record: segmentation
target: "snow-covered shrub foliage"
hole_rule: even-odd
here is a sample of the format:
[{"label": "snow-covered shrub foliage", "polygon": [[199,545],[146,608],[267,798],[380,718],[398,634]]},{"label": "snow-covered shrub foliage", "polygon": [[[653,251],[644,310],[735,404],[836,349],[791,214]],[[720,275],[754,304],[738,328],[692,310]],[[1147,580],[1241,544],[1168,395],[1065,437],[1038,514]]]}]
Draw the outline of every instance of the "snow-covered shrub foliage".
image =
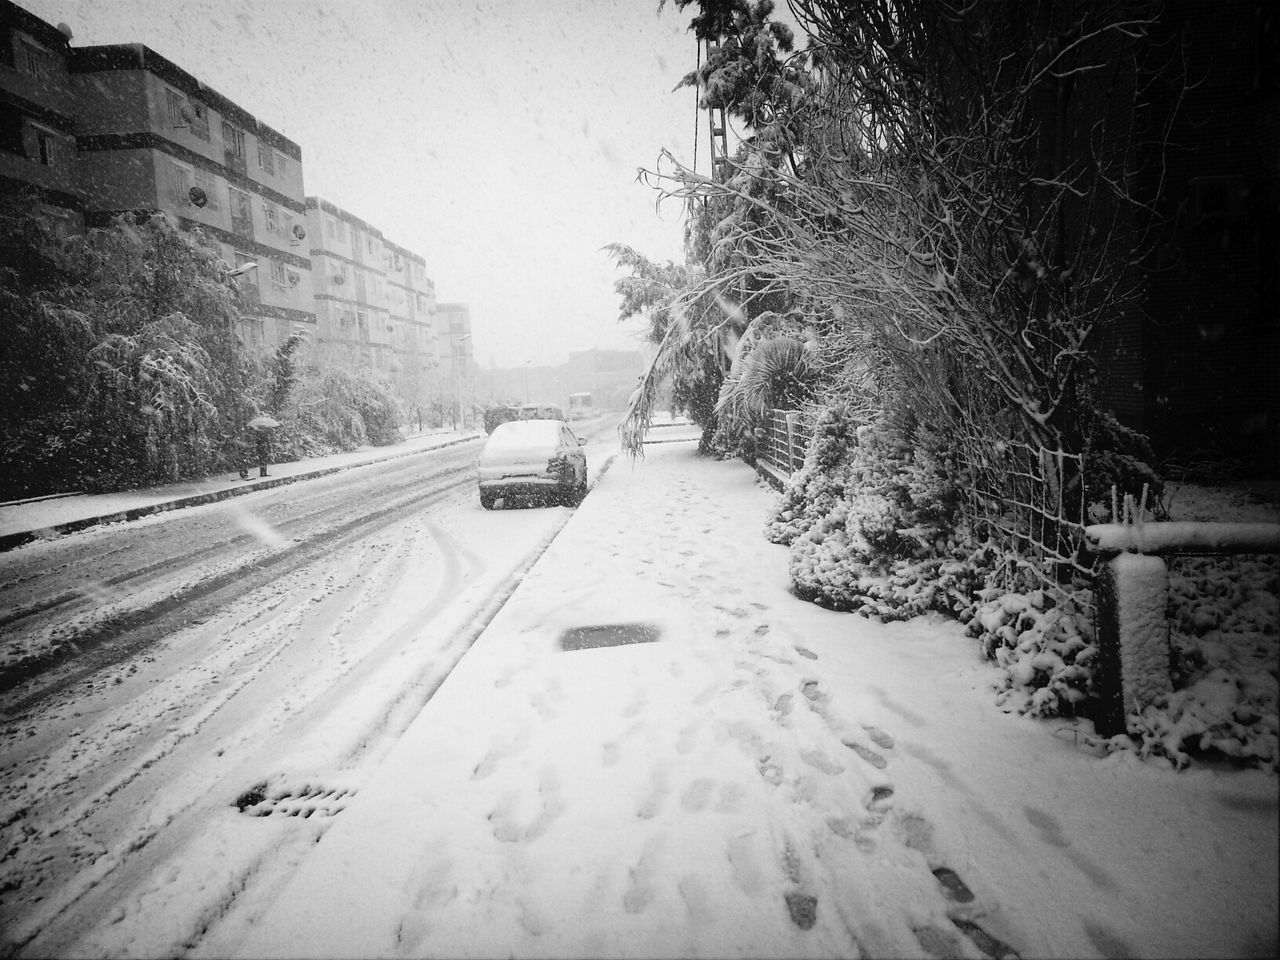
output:
[{"label": "snow-covered shrub foliage", "polygon": [[1280,558],[1241,556],[1222,558],[1194,557],[1172,561],[1170,573],[1170,612],[1174,690],[1130,720],[1130,728],[1141,737],[1141,753],[1167,757],[1176,766],[1184,766],[1196,752],[1212,751],[1273,768],[1280,766],[1280,702],[1276,647],[1280,630]]},{"label": "snow-covered shrub foliage", "polygon": [[[834,484],[817,481],[808,512],[801,506],[791,544],[790,571],[796,594],[820,605],[886,619],[903,619],[932,610],[955,613],[964,608],[981,582],[976,553],[957,529],[958,511],[957,468],[947,457],[942,435],[908,417],[857,427],[845,464],[837,464]],[[840,452],[839,426],[831,424],[815,447],[835,456]],[[797,516],[794,506],[790,521],[779,515],[778,536],[787,536]]]},{"label": "snow-covered shrub foliage", "polygon": [[[1277,676],[1277,635],[1280,630],[1280,559],[1269,557],[1193,557],[1173,560],[1170,573],[1171,670],[1174,690],[1127,720],[1135,741],[1120,736],[1104,743],[1105,750],[1136,749],[1141,755],[1163,757],[1182,768],[1197,754],[1215,753],[1275,769],[1280,763],[1280,683]],[[966,614],[968,635],[978,638],[984,654],[1004,669],[999,702],[1036,717],[1092,716],[1096,703],[1093,673],[1097,655],[1089,589],[1080,583],[1072,590],[987,594]]]},{"label": "snow-covered shrub foliage", "polygon": [[[386,387],[367,369],[309,368],[302,373],[296,386],[298,432],[328,444],[332,450],[350,450],[365,444],[386,445],[398,442],[402,439],[399,433],[400,414]],[[287,432],[278,442],[289,442]]]},{"label": "snow-covered shrub foliage", "polygon": [[1142,433],[1122,424],[1110,414],[1103,411],[1093,411],[1085,451],[1086,470],[1085,475],[1086,497],[1091,522],[1111,522],[1110,509],[1113,487],[1120,502],[1127,493],[1139,501],[1146,486],[1148,502],[1156,519],[1162,519],[1164,513],[1160,500],[1163,493],[1163,481],[1151,465],[1156,460],[1148,438]]},{"label": "snow-covered shrub foliage", "polygon": [[999,702],[1036,717],[1073,716],[1089,710],[1096,695],[1093,684],[1093,668],[1097,655],[1092,619],[1088,614],[1089,591],[1079,584],[1075,591],[1042,589],[1021,593],[984,590],[980,599],[965,613],[968,635],[978,639],[984,655],[1004,669]]},{"label": "snow-covered shrub foliage", "polygon": [[817,417],[803,467],[790,478],[766,528],[767,538],[775,543],[789,545],[820,518],[828,514],[843,495],[851,464],[851,455],[856,442],[856,422],[850,418],[848,408],[841,403],[823,408]]}]

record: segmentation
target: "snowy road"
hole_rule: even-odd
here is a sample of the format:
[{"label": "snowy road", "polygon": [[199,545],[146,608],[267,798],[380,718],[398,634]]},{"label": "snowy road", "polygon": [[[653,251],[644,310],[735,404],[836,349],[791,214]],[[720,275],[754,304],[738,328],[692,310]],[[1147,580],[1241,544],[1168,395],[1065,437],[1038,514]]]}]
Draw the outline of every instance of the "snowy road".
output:
[{"label": "snowy road", "polygon": [[[112,922],[128,910],[174,953],[190,949],[239,896],[283,883],[432,694],[571,513],[564,508],[483,512],[473,489],[477,442],[43,543],[0,556],[4,656],[0,664],[0,750],[4,756],[0,811],[3,950],[24,955],[76,955],[109,944]],[[607,443],[587,447],[594,475],[612,452]]]}]

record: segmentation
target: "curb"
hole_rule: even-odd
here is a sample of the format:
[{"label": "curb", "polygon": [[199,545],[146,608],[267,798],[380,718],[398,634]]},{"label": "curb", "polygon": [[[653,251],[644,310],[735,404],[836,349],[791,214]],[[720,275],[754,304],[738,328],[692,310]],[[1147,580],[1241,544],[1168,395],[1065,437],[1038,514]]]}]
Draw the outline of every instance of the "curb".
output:
[{"label": "curb", "polygon": [[432,452],[478,439],[483,435],[477,435],[463,437],[425,449],[397,453],[360,462],[327,467],[288,476],[262,479],[255,478],[249,483],[146,505],[112,513],[70,521],[30,531],[21,531],[0,535],[0,552],[8,551],[33,541],[76,532],[101,524],[134,520],[151,515],[215,502],[263,490],[321,477],[357,468]]}]

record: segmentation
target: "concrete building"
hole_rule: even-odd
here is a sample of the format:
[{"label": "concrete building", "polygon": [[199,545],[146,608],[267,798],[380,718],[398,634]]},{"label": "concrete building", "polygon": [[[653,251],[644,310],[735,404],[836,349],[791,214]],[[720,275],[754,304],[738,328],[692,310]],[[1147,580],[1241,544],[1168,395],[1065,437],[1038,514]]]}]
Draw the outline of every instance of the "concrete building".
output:
[{"label": "concrete building", "polygon": [[306,199],[317,325],[311,356],[315,362],[337,366],[366,365],[379,373],[411,415],[429,402],[439,363],[436,331],[433,320],[435,309],[434,282],[427,276],[425,258],[386,239],[381,230],[323,198],[313,196]]},{"label": "concrete building", "polygon": [[439,366],[434,323],[436,308],[434,281],[427,275],[425,259],[407,249],[386,240],[384,247],[388,309],[392,348],[391,379],[394,390],[411,418],[422,415],[430,401],[431,386],[439,377]]},{"label": "concrete building", "polygon": [[316,362],[338,366],[366,365],[382,369],[390,349],[390,336],[383,254],[384,239],[380,230],[323,198],[313,196],[306,199],[306,224],[309,238],[317,325],[312,357]]},{"label": "concrete building", "polygon": [[259,355],[271,351],[293,332],[310,330],[315,323],[309,258],[305,240],[302,160],[299,146],[164,57],[140,44],[70,47],[69,35],[5,0],[0,0],[0,193],[10,207],[18,205],[45,218],[62,234],[109,223],[118,214],[139,210],[161,210],[187,230],[199,229],[231,266],[258,265],[240,278],[244,319],[240,336]]},{"label": "concrete building", "polygon": [[441,373],[438,403],[450,410],[462,396],[463,406],[469,408],[477,402],[474,357],[469,306],[459,303],[437,303],[435,316],[436,360]]},{"label": "concrete building", "polygon": [[0,0],[0,206],[44,219],[55,232],[65,236],[83,231],[84,199],[81,190],[76,134],[77,99],[68,65],[71,55],[68,34],[4,0]]},{"label": "concrete building", "polygon": [[223,259],[233,266],[258,264],[239,281],[245,295],[243,340],[260,354],[270,352],[294,331],[310,331],[315,323],[309,258],[305,241],[302,159],[299,146],[158,54],[139,44],[73,48],[70,69],[80,108],[76,132],[88,226],[103,224],[120,212],[142,208],[162,210],[187,229],[199,229],[222,249]]}]

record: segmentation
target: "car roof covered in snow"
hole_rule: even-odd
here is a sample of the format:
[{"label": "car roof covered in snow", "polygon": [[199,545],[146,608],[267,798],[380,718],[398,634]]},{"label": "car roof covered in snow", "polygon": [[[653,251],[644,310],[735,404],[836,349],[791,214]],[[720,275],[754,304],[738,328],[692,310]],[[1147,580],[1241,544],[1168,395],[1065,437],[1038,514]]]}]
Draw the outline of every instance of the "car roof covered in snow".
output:
[{"label": "car roof covered in snow", "polygon": [[531,419],[508,421],[497,426],[486,443],[486,451],[504,448],[524,448],[534,444],[542,443],[555,444],[558,440],[559,432],[564,426],[563,421],[546,419]]}]

